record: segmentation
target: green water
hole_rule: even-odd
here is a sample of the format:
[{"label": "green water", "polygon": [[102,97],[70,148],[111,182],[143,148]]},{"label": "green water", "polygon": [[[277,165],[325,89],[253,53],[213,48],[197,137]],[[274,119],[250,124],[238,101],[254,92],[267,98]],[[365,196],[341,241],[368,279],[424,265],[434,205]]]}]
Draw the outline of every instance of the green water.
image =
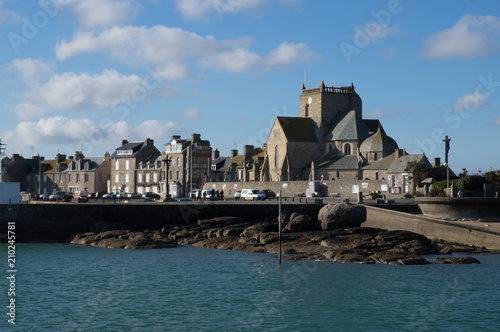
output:
[{"label": "green water", "polygon": [[[16,325],[7,323],[8,283],[6,278],[2,278],[0,298],[4,310],[0,331],[465,331],[500,331],[500,255],[474,255],[483,263],[479,265],[453,265],[401,266],[347,264],[328,262],[297,262],[285,261],[279,266],[275,255],[246,253],[185,247],[157,250],[116,250],[84,247],[67,244],[18,244],[16,255]],[[3,257],[7,267],[6,245],[1,245]]]}]

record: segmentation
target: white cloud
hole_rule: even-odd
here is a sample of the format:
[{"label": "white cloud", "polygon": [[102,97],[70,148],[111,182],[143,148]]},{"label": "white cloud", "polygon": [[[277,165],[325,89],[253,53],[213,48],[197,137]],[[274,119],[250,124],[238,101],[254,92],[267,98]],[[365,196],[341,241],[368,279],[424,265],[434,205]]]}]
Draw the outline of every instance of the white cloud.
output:
[{"label": "white cloud", "polygon": [[390,27],[384,24],[378,22],[372,21],[364,25],[363,28],[359,28],[355,29],[355,33],[352,38],[354,42],[361,42],[361,41],[366,43],[371,42],[378,43],[385,39],[391,35],[397,35],[400,30],[399,24],[395,24],[394,26]]},{"label": "white cloud", "polygon": [[[54,74],[45,82],[30,85],[30,91],[20,97],[25,101],[13,108],[17,116],[22,119],[28,119],[44,113],[50,110],[61,110],[108,109],[124,103],[130,104],[140,102],[151,98],[155,98],[160,94],[166,94],[170,93],[168,89],[160,88],[154,89],[144,79],[134,75],[123,75],[114,70],[105,69],[99,74],[82,73],[78,74],[70,72],[59,74]],[[29,78],[36,70],[27,69],[21,72],[22,76]]]},{"label": "white cloud", "polygon": [[193,120],[200,119],[201,117],[201,115],[198,109],[194,108],[188,108],[182,112],[184,118],[188,120]]},{"label": "white cloud", "polygon": [[258,12],[266,3],[279,2],[286,5],[289,4],[293,4],[297,2],[296,0],[282,0],[278,1],[274,0],[177,0],[177,8],[185,19],[196,20],[201,20],[205,21],[209,18],[217,16],[222,20],[225,14],[231,14],[243,12]]},{"label": "white cloud", "polygon": [[486,95],[476,92],[472,93],[469,93],[455,99],[453,109],[458,112],[463,111],[471,111],[478,110],[486,104],[486,99],[487,99]]},{"label": "white cloud", "polygon": [[492,121],[493,126],[494,125],[496,125],[500,126],[500,117],[498,117]]},{"label": "white cloud", "polygon": [[63,60],[85,53],[98,52],[106,53],[113,59],[131,66],[138,66],[155,65],[158,73],[164,79],[180,79],[195,75],[192,67],[192,60],[200,64],[203,69],[212,69],[233,72],[244,72],[261,73],[320,58],[319,55],[309,50],[306,44],[283,43],[269,52],[268,56],[262,56],[253,52],[248,49],[251,40],[247,38],[218,41],[211,36],[203,37],[195,33],[176,28],[157,25],[152,27],[136,26],[113,27],[99,32],[83,31],[76,33],[72,40],[68,42],[63,40],[56,47],[56,55],[58,59]]},{"label": "white cloud", "polygon": [[26,84],[31,85],[35,84],[40,81],[49,78],[55,70],[55,66],[47,63],[43,60],[39,59],[28,59],[14,59],[11,64],[7,66],[7,69],[15,71],[19,73],[22,79]]},{"label": "white cloud", "polygon": [[133,0],[58,0],[59,5],[70,5],[72,8],[81,26],[92,28],[93,27],[105,27],[123,23],[132,18],[139,9],[140,6]]},{"label": "white cloud", "polygon": [[140,141],[151,138],[156,140],[155,144],[161,151],[161,146],[171,135],[186,130],[181,126],[171,122],[162,123],[156,120],[148,120],[134,126],[122,121],[100,125],[91,119],[73,119],[60,116],[56,117],[43,118],[36,122],[20,122],[14,130],[2,134],[12,151],[27,151],[30,146],[43,147],[47,150],[60,151],[67,154],[72,154],[81,148],[86,156],[96,156],[101,155],[103,151],[113,151],[120,143],[123,138]]},{"label": "white cloud", "polygon": [[449,29],[438,32],[430,36],[424,43],[422,54],[426,57],[435,58],[472,58],[500,52],[500,18],[493,16],[486,16],[464,15],[455,25]]}]

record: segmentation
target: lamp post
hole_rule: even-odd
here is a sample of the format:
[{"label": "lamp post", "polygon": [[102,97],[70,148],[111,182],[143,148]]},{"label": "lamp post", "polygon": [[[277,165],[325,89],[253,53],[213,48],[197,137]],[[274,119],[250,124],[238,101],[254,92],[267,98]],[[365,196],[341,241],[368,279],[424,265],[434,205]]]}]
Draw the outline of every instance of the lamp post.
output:
[{"label": "lamp post", "polygon": [[447,137],[449,136],[445,136],[445,139],[442,141],[445,142],[445,160],[447,168],[447,190],[449,190],[449,168],[448,159],[448,155],[450,148],[450,141],[452,140]]},{"label": "lamp post", "polygon": [[170,199],[169,186],[169,169],[171,160],[170,160],[168,155],[167,154],[163,160],[166,166],[166,175],[165,179],[166,193],[165,201],[167,201]]},{"label": "lamp post", "polygon": [[0,138],[0,183],[3,183],[3,156],[6,148],[6,144],[2,144]]}]

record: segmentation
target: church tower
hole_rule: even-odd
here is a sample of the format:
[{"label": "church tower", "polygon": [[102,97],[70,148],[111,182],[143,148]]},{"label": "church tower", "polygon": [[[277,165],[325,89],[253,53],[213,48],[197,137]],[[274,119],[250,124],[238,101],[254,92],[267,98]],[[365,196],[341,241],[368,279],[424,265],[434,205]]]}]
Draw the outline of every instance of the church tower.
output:
[{"label": "church tower", "polygon": [[320,87],[308,89],[302,84],[300,99],[300,106],[299,117],[310,117],[315,124],[315,132],[319,140],[322,141],[324,136],[340,115],[344,112],[355,110],[356,116],[362,119],[362,102],[360,97],[355,91],[353,83],[347,87],[328,87],[322,82]]}]

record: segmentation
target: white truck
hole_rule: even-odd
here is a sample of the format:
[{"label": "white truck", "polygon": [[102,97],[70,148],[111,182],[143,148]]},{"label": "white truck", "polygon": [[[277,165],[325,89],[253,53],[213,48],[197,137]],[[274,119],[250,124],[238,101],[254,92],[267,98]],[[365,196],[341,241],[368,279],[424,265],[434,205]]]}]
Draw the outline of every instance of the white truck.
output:
[{"label": "white truck", "polygon": [[265,200],[266,198],[266,196],[260,193],[260,191],[256,189],[242,189],[240,198],[243,200]]}]

